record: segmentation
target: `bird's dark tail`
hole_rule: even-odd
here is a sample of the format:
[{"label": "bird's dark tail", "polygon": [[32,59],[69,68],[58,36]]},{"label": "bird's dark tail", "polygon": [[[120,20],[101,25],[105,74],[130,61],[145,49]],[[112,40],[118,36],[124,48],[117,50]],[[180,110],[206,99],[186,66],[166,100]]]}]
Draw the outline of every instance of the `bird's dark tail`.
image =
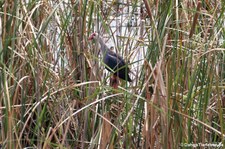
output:
[{"label": "bird's dark tail", "polygon": [[131,82],[132,82],[131,78],[130,78],[129,74],[120,73],[118,74],[119,78],[120,78],[126,81]]}]

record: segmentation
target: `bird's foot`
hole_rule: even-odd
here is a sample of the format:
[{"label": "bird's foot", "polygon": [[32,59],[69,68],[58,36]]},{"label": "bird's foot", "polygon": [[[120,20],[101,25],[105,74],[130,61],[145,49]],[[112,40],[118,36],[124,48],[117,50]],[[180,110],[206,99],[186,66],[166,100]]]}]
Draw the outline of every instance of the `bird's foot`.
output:
[{"label": "bird's foot", "polygon": [[119,85],[119,80],[117,76],[113,75],[110,79],[110,86],[111,86],[115,89],[117,89]]}]

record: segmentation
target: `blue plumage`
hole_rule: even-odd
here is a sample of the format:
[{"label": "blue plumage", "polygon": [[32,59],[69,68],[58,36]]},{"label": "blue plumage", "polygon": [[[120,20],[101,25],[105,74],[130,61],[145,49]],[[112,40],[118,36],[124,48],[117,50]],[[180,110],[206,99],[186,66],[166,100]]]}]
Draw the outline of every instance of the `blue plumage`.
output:
[{"label": "blue plumage", "polygon": [[97,35],[97,33],[93,33],[89,38],[89,40],[90,40],[94,39],[98,41],[101,47],[101,49],[103,56],[103,61],[106,65],[106,69],[115,74],[113,75],[115,75],[124,80],[126,80],[130,82],[132,82],[132,81],[129,75],[130,70],[129,70],[128,66],[125,62],[123,58],[114,52],[109,49],[103,41],[102,38]]}]

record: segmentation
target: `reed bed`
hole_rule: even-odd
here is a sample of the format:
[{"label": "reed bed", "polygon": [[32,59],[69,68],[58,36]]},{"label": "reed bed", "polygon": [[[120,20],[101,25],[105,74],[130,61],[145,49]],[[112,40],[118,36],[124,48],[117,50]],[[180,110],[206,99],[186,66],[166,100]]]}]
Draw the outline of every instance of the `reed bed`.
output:
[{"label": "reed bed", "polygon": [[[9,149],[20,148],[98,148],[102,149],[109,148],[176,148],[215,147],[222,148],[225,144],[224,139],[225,135],[224,110],[225,104],[224,85],[224,34],[224,14],[225,6],[222,0],[209,1],[203,0],[164,1],[110,0],[103,1],[97,0],[87,0],[79,1],[73,0],[55,1],[34,0],[30,1],[20,0],[0,2],[0,58],[0,147]],[[97,32],[104,37],[106,44],[123,57],[131,69],[132,83],[121,81],[118,89],[112,88],[109,84],[110,73],[105,70],[101,55],[99,55],[99,47],[96,43],[88,41],[88,37],[93,32]]]}]

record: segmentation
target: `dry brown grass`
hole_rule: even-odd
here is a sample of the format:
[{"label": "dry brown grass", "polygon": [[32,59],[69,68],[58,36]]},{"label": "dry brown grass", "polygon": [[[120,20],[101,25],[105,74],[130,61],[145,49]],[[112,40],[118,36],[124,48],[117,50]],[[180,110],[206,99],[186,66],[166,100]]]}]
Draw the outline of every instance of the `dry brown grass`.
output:
[{"label": "dry brown grass", "polygon": [[[99,1],[32,1],[16,0],[1,2],[0,21],[0,116],[1,127],[0,144],[3,148],[23,148],[27,147],[38,148],[177,148],[186,144],[199,144],[224,145],[224,139],[224,59],[224,1],[197,1],[145,1]],[[88,35],[95,31],[103,35],[108,46],[113,45],[115,50],[130,63],[134,81],[131,85],[123,81],[117,90],[110,87],[108,82],[110,74],[106,73],[104,66],[98,54],[98,46],[94,43],[90,43],[87,39]]]}]

